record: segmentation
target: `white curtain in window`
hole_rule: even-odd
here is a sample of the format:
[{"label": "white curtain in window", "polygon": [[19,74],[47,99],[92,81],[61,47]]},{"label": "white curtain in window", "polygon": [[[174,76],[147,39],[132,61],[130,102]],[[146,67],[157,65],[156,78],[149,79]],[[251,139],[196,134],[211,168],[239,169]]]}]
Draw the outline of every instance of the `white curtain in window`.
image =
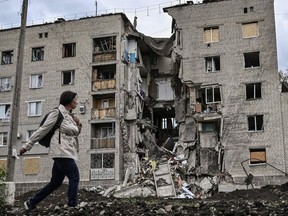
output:
[{"label": "white curtain in window", "polygon": [[29,102],[29,115],[36,115],[36,103],[35,102],[31,102],[30,104]]},{"label": "white curtain in window", "polygon": [[5,110],[5,105],[0,105],[0,119],[6,118],[5,117],[5,113],[6,115]]}]

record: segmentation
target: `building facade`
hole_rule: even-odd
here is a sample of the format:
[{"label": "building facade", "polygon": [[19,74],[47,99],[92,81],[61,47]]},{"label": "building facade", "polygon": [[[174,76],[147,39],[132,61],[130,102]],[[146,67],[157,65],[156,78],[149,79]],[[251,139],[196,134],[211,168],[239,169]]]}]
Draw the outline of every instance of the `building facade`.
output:
[{"label": "building facade", "polygon": [[[279,184],[288,180],[285,176],[288,163],[287,156],[287,123],[285,115],[287,108],[287,95],[281,91],[277,66],[277,57],[273,0],[212,0],[194,5],[192,1],[163,9],[173,18],[171,38],[152,38],[139,33],[123,13],[112,14],[67,21],[60,18],[53,23],[31,26],[26,29],[26,38],[17,142],[14,146],[18,152],[20,147],[38,127],[45,114],[58,105],[60,94],[67,89],[77,92],[79,104],[75,112],[81,120],[83,128],[79,138],[80,145],[78,162],[82,186],[127,184],[128,181],[143,174],[141,163],[166,153],[184,164],[180,177],[188,183],[200,182],[205,176],[217,177],[216,185],[223,180],[241,184],[253,181],[253,185]],[[0,166],[5,169],[7,162],[10,116],[15,78],[17,49],[19,37],[19,28],[0,30],[0,51],[1,55],[0,74]],[[48,149],[36,144],[31,151],[27,152],[16,160],[15,178],[18,193],[39,188],[49,180],[52,161],[48,156]]]},{"label": "building facade", "polygon": [[275,25],[273,0],[264,1],[260,0],[215,0],[194,4],[191,0],[186,4],[169,7],[163,10],[173,17],[173,29],[176,35],[174,52],[175,60],[179,65],[178,75],[187,90],[185,96],[187,109],[186,116],[182,120],[183,127],[192,131],[196,131],[196,136],[189,142],[196,147],[189,152],[194,155],[192,159],[202,174],[225,173],[232,176],[234,182],[242,183],[252,178],[256,185],[274,184],[286,181],[285,174],[287,170],[287,137],[284,104],[283,95],[279,87],[279,75],[277,71],[277,59]]},{"label": "building facade", "polygon": [[[172,59],[159,54],[153,50],[154,39],[145,36],[137,32],[125,15],[119,13],[66,21],[61,18],[52,23],[27,27],[24,54],[24,61],[17,142],[14,146],[17,152],[21,146],[39,126],[40,120],[52,109],[58,106],[60,94],[67,89],[78,93],[78,100],[79,104],[75,112],[81,120],[83,128],[79,138],[80,145],[78,162],[82,186],[95,185],[113,185],[122,183],[125,173],[128,178],[132,174],[139,174],[139,164],[140,158],[136,152],[139,145],[143,145],[143,136],[152,146],[154,145],[153,122],[149,120],[153,114],[154,107],[164,110],[162,103],[173,105],[174,101],[174,93],[170,84],[173,65]],[[6,168],[8,149],[8,136],[10,125],[10,113],[13,97],[13,85],[15,81],[16,61],[19,32],[19,28],[0,30],[1,37],[0,42],[1,61],[0,70],[1,88],[0,107],[0,163],[2,168]],[[17,192],[22,193],[28,190],[39,188],[50,179],[50,168],[53,161],[48,156],[48,150],[36,143],[32,150],[17,159],[14,178],[17,185]],[[161,39],[156,42],[161,45],[166,43],[167,39]],[[147,108],[147,100],[149,96],[152,105]],[[164,130],[159,136],[163,136],[169,132]],[[157,117],[157,122],[161,125],[161,118]],[[169,112],[169,118],[173,117]]]}]

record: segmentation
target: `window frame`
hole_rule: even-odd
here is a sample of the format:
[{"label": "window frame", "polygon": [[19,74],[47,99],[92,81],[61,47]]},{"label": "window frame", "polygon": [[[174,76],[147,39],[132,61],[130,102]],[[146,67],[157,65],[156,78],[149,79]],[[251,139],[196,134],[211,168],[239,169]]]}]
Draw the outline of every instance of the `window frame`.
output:
[{"label": "window frame", "polygon": [[[212,73],[219,72],[221,69],[221,63],[220,56],[208,56],[210,57],[205,57],[205,71],[208,73]],[[208,70],[208,62],[210,62],[211,60],[211,70]]]},{"label": "window frame", "polygon": [[[62,86],[70,85],[74,85],[75,83],[75,70],[63,70],[65,71],[61,71],[61,80],[62,78],[61,83]],[[70,73],[70,82],[68,83],[65,82],[64,84],[64,82],[67,77],[66,78],[66,74],[67,74]]]},{"label": "window frame", "polygon": [[[253,100],[262,99],[262,83],[260,82],[256,82],[258,83],[250,83],[245,85],[246,88],[246,100]],[[253,97],[248,97],[248,93],[249,89],[247,89],[250,85],[251,88],[253,88]],[[256,96],[259,95],[261,96]],[[258,92],[259,91],[261,92]]]},{"label": "window frame", "polygon": [[[245,39],[251,38],[255,38],[260,36],[259,28],[259,24],[256,20],[255,22],[244,23],[243,22],[241,26],[242,28],[242,38]],[[256,25],[255,33],[257,34],[251,35],[253,34],[246,36],[245,37],[245,28],[249,28],[248,26],[253,24],[257,24]],[[249,30],[247,29],[246,29],[247,32]]]},{"label": "window frame", "polygon": [[[216,43],[220,41],[220,35],[219,26],[215,26],[211,27],[207,27],[205,28],[204,29],[203,37],[204,43],[208,44],[212,43]],[[217,40],[214,40],[214,34],[213,33],[214,31],[216,35],[215,36],[216,38],[217,36]],[[209,40],[206,34],[207,31],[209,34],[209,38],[210,36]]]},{"label": "window frame", "polygon": [[[252,165],[265,165],[267,162],[267,152],[265,147],[261,148],[250,148],[249,151],[250,159],[249,164]],[[259,158],[254,157],[253,155],[257,154],[257,152],[259,156],[259,154],[263,157],[264,155],[265,160],[263,161]],[[264,154],[263,156],[261,155]],[[260,160],[257,160],[258,159]]]},{"label": "window frame", "polygon": [[[259,68],[261,65],[260,56],[260,52],[258,51],[254,52],[249,52],[243,53],[244,59],[244,68],[246,69]],[[250,57],[248,58],[256,58],[253,60],[252,61],[250,60],[249,62],[247,58]],[[256,55],[257,53],[257,56],[252,56],[254,54]],[[255,64],[255,67],[253,63],[257,63],[259,64]],[[246,65],[249,63],[249,64],[247,67]],[[249,57],[248,55],[249,55],[251,56]],[[257,60],[256,57],[258,58]]]},{"label": "window frame", "polygon": [[[12,77],[0,77],[0,92],[3,91],[11,91],[12,89],[12,84],[11,86],[12,82]],[[8,79],[8,83],[7,87],[4,86],[7,81]]]},{"label": "window frame", "polygon": [[[6,51],[2,51],[1,60],[1,65],[6,65],[13,64],[14,51],[13,50],[10,50]],[[7,58],[8,60],[6,63]],[[7,55],[8,57],[5,56]]]},{"label": "window frame", "polygon": [[[248,115],[247,118],[248,128],[248,132],[260,132],[264,131],[264,115],[256,114],[258,115]],[[261,129],[257,128],[260,126],[261,123]],[[253,126],[254,128],[254,129],[252,128]],[[250,122],[249,120],[250,118]],[[253,119],[253,123],[252,121]]]},{"label": "window frame", "polygon": [[[208,86],[204,88],[205,92],[205,102],[206,104],[210,104],[221,103],[222,99],[221,94],[221,87],[219,86]],[[212,98],[213,96],[212,100],[213,100],[212,102],[208,102],[208,92],[209,94],[208,90],[211,89],[212,89]],[[215,89],[219,89],[219,94],[220,100],[216,101],[215,98],[216,94],[215,96]]]},{"label": "window frame", "polygon": [[76,57],[76,44],[75,42],[73,43],[66,43],[62,45],[62,58],[65,58]]},{"label": "window frame", "polygon": [[36,47],[32,48],[32,52],[31,61],[33,62],[40,61],[44,61],[44,48],[43,46],[41,47]]},{"label": "window frame", "polygon": [[1,111],[2,111],[1,107],[4,106],[5,106],[3,110],[5,110],[5,114],[4,112],[2,116],[2,114],[0,111],[0,121],[1,119],[3,123],[4,122],[8,122],[7,121],[9,122],[11,114],[11,106],[13,106],[9,103],[1,103],[0,106],[0,110]]},{"label": "window frame", "polygon": [[[40,116],[42,115],[42,111],[43,101],[38,100],[36,101],[29,101],[28,104],[28,117]],[[31,111],[31,106],[32,104],[36,104],[35,114],[32,114]],[[39,106],[36,105],[39,104]]]},{"label": "window frame", "polygon": [[[31,75],[30,76],[30,85],[29,85],[31,89],[33,89],[42,88],[43,86],[43,74],[33,74]],[[37,83],[34,87],[33,77],[37,76],[35,77],[37,77],[36,83]],[[39,85],[39,80],[41,80],[40,83]],[[41,79],[38,78],[42,77],[41,78]]]},{"label": "window frame", "polygon": [[[8,146],[8,141],[9,137],[8,136],[8,132],[0,132],[1,136],[0,145],[0,147],[4,147]],[[4,141],[4,139],[6,138],[6,144],[4,144],[5,139]]]}]

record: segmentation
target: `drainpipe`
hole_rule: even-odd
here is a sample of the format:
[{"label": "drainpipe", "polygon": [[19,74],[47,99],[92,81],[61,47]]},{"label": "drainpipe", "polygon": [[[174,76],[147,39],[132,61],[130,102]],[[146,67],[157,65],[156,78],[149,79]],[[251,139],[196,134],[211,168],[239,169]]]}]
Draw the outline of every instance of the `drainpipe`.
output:
[{"label": "drainpipe", "polygon": [[284,161],[284,172],[287,173],[286,164],[286,158],[285,143],[285,137],[284,128],[283,115],[283,111],[282,100],[281,91],[280,93],[280,98],[281,114],[281,118],[282,134],[283,145]]}]

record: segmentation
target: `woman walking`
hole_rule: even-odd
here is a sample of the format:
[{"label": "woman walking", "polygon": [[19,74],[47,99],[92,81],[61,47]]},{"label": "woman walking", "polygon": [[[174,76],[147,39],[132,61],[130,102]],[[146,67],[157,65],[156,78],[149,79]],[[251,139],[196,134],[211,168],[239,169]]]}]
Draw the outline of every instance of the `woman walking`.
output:
[{"label": "woman walking", "polygon": [[39,127],[37,131],[35,131],[26,143],[20,148],[20,155],[22,155],[33,147],[33,145],[41,139],[53,128],[57,121],[59,112],[63,115],[63,120],[59,128],[55,132],[51,139],[49,153],[53,160],[54,161],[52,169],[52,176],[49,183],[32,197],[28,200],[24,202],[24,205],[27,210],[33,210],[39,202],[40,202],[49,195],[56,189],[61,186],[66,175],[69,181],[68,192],[68,207],[75,207],[77,204],[77,196],[80,176],[79,175],[79,171],[75,161],[78,160],[77,155],[78,149],[79,149],[77,136],[80,134],[82,125],[77,117],[72,114],[72,110],[76,108],[78,103],[77,100],[77,94],[71,91],[64,91],[60,97],[60,104],[58,108],[53,110],[48,116],[43,125]]}]

